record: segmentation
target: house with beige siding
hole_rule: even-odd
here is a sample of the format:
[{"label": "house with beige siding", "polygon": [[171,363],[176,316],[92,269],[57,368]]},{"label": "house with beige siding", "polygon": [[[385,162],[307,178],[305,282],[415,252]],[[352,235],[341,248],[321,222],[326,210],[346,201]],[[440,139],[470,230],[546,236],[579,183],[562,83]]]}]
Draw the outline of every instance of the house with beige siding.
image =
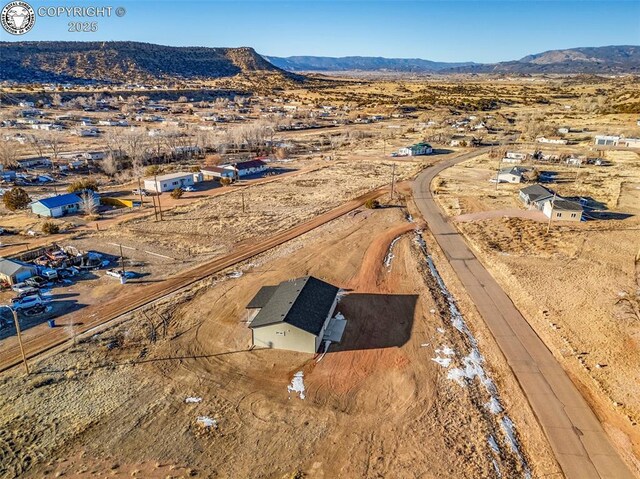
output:
[{"label": "house with beige siding", "polygon": [[314,277],[309,276],[282,282],[275,286],[263,286],[246,307],[249,313],[249,327],[252,332],[253,347],[291,350],[313,354],[318,351],[328,329],[337,303],[339,288]]}]

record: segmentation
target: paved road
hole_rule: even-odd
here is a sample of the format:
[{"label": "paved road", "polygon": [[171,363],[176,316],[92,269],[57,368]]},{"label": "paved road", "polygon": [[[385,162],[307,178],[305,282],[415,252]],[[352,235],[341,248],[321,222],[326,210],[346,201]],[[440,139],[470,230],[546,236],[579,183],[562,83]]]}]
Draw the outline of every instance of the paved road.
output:
[{"label": "paved road", "polygon": [[[62,345],[72,343],[65,325],[78,324],[75,331],[78,335],[84,333],[135,310],[151,302],[173,293],[196,282],[273,248],[304,234],[361,206],[369,200],[374,199],[388,192],[388,187],[382,187],[364,194],[314,218],[289,229],[264,238],[257,238],[249,244],[238,247],[228,254],[215,258],[196,267],[177,274],[163,281],[131,290],[124,289],[114,300],[89,306],[79,311],[56,318],[57,327],[53,330],[40,325],[23,332],[23,339],[27,358],[33,358]],[[16,337],[4,339],[0,353],[0,373],[21,364],[21,357]]]},{"label": "paved road", "polygon": [[496,340],[521,386],[546,435],[565,476],[569,479],[581,479],[600,478],[625,479],[634,477],[614,448],[594,413],[559,363],[494,279],[478,260],[457,231],[446,219],[445,215],[433,199],[430,188],[431,181],[442,170],[479,154],[475,152],[441,162],[425,170],[414,182],[414,198],[431,231]]}]

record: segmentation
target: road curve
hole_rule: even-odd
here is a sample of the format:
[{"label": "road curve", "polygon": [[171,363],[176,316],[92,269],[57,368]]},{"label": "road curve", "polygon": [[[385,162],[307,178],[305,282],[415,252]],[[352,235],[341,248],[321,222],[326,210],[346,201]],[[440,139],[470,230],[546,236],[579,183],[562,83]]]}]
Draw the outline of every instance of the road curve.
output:
[{"label": "road curve", "polygon": [[[71,339],[64,326],[70,324],[78,324],[75,333],[79,335],[133,311],[151,302],[166,296],[207,277],[289,241],[345,214],[361,206],[369,200],[377,198],[388,191],[388,187],[382,187],[368,192],[329,211],[291,228],[262,239],[257,239],[249,244],[237,248],[226,255],[214,259],[192,269],[187,270],[160,282],[118,295],[115,300],[89,306],[81,310],[55,319],[60,327],[54,329],[36,328],[23,332],[23,339],[27,358],[30,359],[64,344],[71,344]],[[21,357],[15,336],[4,341],[13,340],[14,344],[0,352],[0,373],[21,364]]]},{"label": "road curve", "polygon": [[500,347],[543,429],[565,476],[569,479],[630,479],[634,476],[613,447],[596,416],[557,360],[521,314],[495,280],[480,262],[434,200],[430,187],[433,178],[445,169],[479,154],[474,152],[441,162],[423,171],[414,182],[413,191],[416,203],[435,238]]}]

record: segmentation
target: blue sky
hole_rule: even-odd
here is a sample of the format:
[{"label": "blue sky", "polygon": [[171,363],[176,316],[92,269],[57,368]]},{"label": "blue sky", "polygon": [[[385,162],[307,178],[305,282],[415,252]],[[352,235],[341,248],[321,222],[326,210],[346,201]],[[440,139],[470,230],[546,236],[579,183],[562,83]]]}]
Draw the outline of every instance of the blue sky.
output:
[{"label": "blue sky", "polygon": [[[251,46],[264,55],[285,56],[298,55],[339,56],[355,55],[411,58],[416,57],[440,61],[464,61],[491,62],[518,59],[525,55],[550,49],[621,44],[640,45],[640,0],[602,1],[589,0],[577,1],[548,0],[544,1],[509,0],[504,1],[424,0],[349,0],[167,1],[95,1],[91,0],[49,1],[31,0],[30,4],[37,10],[41,6],[80,6],[97,5],[127,8],[123,18],[60,18],[38,17],[32,32],[15,37],[0,30],[0,40],[128,40],[182,46]],[[98,31],[94,33],[69,33],[67,23],[73,21],[98,21]]]}]

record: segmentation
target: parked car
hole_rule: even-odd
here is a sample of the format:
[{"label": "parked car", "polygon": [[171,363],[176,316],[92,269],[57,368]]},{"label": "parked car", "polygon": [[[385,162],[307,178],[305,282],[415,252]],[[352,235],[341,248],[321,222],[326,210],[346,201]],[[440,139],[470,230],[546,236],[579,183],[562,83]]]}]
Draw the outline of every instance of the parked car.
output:
[{"label": "parked car", "polygon": [[146,190],[142,189],[136,189],[132,190],[132,192],[134,195],[138,195],[147,196],[148,194],[148,192]]},{"label": "parked car", "polygon": [[42,277],[50,281],[56,280],[59,278],[57,270],[53,269],[43,269],[41,273]]},{"label": "parked car", "polygon": [[133,278],[137,275],[135,273],[131,271],[127,271],[123,272],[123,271],[119,269],[115,269],[111,268],[113,269],[108,269],[106,272],[107,275],[118,278],[119,279],[123,277],[123,276],[128,279]]},{"label": "parked car", "polygon": [[44,301],[38,294],[26,296],[20,299],[13,304],[13,308],[16,310],[24,310],[43,305]]},{"label": "parked car", "polygon": [[185,192],[191,192],[195,191],[195,188],[192,186],[186,186],[181,189]]},{"label": "parked car", "polygon": [[38,289],[34,287],[23,282],[22,283],[18,283],[12,286],[11,289],[15,292],[19,294],[27,292],[31,293],[35,292],[36,294],[38,291]]},{"label": "parked car", "polygon": [[40,288],[47,284],[48,280],[39,276],[34,276],[25,280],[25,284],[36,288]]}]

